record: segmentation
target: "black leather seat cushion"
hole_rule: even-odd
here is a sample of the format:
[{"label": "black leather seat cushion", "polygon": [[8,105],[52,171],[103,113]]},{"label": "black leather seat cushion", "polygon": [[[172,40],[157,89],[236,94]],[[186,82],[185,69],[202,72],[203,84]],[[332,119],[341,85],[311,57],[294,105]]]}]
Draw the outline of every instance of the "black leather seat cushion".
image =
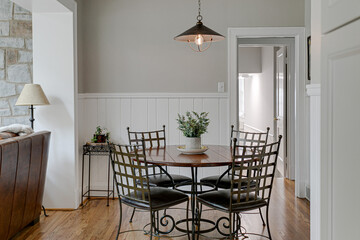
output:
[{"label": "black leather seat cushion", "polygon": [[[207,206],[218,209],[228,211],[230,206],[230,190],[222,190],[218,191],[215,191],[202,194],[197,197],[197,200]],[[251,202],[245,203],[246,197],[247,196],[243,193],[240,197],[240,203],[243,202],[242,204],[237,204],[237,206],[232,208],[233,212],[237,212],[246,211],[259,208],[267,205],[267,202],[264,200],[259,200]],[[255,200],[255,194],[250,194],[249,199],[250,201]],[[233,203],[236,203],[237,199],[235,194],[233,197],[232,195],[233,201]]]},{"label": "black leather seat cushion", "polygon": [[[225,174],[221,179],[218,184],[218,188],[229,189],[230,189],[231,185],[231,175]],[[216,185],[217,181],[220,176],[220,175],[216,176],[211,176],[203,178],[199,181],[202,183],[209,183],[215,185]],[[247,182],[241,182],[242,188],[248,187],[247,186]],[[250,187],[254,187],[256,183],[254,182],[256,181],[251,181],[250,186]],[[238,188],[238,184],[236,182],[233,187],[236,188]]]},{"label": "black leather seat cushion", "polygon": [[[165,174],[160,174],[156,175],[150,175],[149,178],[149,183],[153,185],[155,185],[159,187],[164,187],[168,188],[169,187],[173,187],[173,184],[169,177]],[[191,178],[185,176],[173,174],[171,174],[171,176],[173,179],[175,184],[181,183],[187,181],[191,181]]]},{"label": "black leather seat cushion", "polygon": [[[166,188],[158,187],[153,187],[151,188],[150,189],[150,196],[153,210],[158,210],[163,209],[179,204],[188,200],[188,196],[185,194],[178,191]],[[150,205],[147,203],[139,202],[133,199],[125,198],[127,197],[122,197],[122,202],[133,207],[145,209],[149,209]],[[134,192],[130,192],[129,196],[136,199],[142,200],[142,196],[141,192],[137,191],[135,196]],[[146,194],[145,197],[146,201],[148,201],[148,194]]]}]

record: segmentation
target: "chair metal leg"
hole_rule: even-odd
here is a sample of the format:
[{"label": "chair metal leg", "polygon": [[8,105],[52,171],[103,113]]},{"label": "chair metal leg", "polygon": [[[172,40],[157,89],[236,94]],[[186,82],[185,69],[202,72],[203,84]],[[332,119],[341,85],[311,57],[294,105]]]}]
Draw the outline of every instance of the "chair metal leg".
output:
[{"label": "chair metal leg", "polygon": [[132,223],[133,218],[136,210],[136,208],[133,208],[133,211],[131,217],[129,221],[129,223]]},{"label": "chair metal leg", "polygon": [[237,224],[239,229],[240,235],[240,236],[245,237],[244,233],[242,231],[241,225],[242,227],[241,219],[241,215],[239,213],[235,214],[237,215]]},{"label": "chair metal leg", "polygon": [[151,210],[150,212],[150,218],[151,222],[150,227],[150,240],[152,240],[153,233],[154,221],[154,214]]},{"label": "chair metal leg", "polygon": [[259,212],[262,220],[263,226],[266,226],[266,223],[265,223],[261,209],[262,208],[259,208]]},{"label": "chair metal leg", "polygon": [[198,223],[197,236],[197,240],[199,240],[200,233],[200,229],[201,223],[200,224],[201,220],[202,208],[202,203],[200,203],[199,210],[198,219]]},{"label": "chair metal leg", "polygon": [[233,239],[232,226],[232,214],[230,211],[229,216],[229,239],[233,240],[231,239]]},{"label": "chair metal leg", "polygon": [[267,204],[266,209],[266,222],[269,238],[271,240],[272,240],[270,229],[269,220],[269,207]]},{"label": "chair metal leg", "polygon": [[186,216],[186,221],[187,219],[186,224],[187,230],[188,240],[190,240],[190,236],[189,225],[189,200],[187,200]]},{"label": "chair metal leg", "polygon": [[122,219],[122,207],[121,200],[119,200],[120,204],[120,211],[119,224],[117,233],[116,240],[118,240],[120,232],[121,225]]},{"label": "chair metal leg", "polygon": [[[159,230],[160,223],[159,225],[160,221],[159,223],[159,211],[156,211],[156,215],[155,228],[155,233],[156,235],[160,235]],[[160,237],[159,238],[160,240]]]},{"label": "chair metal leg", "polygon": [[235,213],[233,213],[233,227],[234,237],[238,236],[237,235],[237,217]]}]

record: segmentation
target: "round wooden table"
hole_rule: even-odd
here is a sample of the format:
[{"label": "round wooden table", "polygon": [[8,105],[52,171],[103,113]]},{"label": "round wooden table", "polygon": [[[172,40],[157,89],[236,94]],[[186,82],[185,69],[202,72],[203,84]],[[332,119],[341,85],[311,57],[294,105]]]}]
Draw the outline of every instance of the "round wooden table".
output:
[{"label": "round wooden table", "polygon": [[[201,190],[204,184],[203,184],[198,181],[198,167],[205,167],[228,166],[232,164],[232,154],[231,147],[227,146],[213,145],[205,145],[209,148],[204,154],[190,155],[183,154],[177,150],[178,145],[168,145],[164,148],[155,148],[146,150],[146,159],[149,164],[154,164],[160,166],[183,167],[187,167],[191,168],[192,181],[187,183],[175,186],[175,189],[182,191],[191,195],[192,225],[192,238],[195,239],[195,228],[198,211],[196,204],[196,196],[201,193],[208,192],[208,191],[197,190],[199,185]],[[200,220],[214,225],[214,227],[207,229],[201,231],[201,234],[215,230],[215,222],[208,219],[202,219]],[[178,188],[185,185],[191,185],[191,191],[181,190]],[[176,223],[176,225],[187,221],[185,218]],[[186,232],[186,230],[176,226],[179,231]],[[210,186],[207,183],[206,186],[213,187],[212,191],[216,186]]]},{"label": "round wooden table", "polygon": [[224,166],[231,165],[232,161],[232,154],[230,146],[212,145],[206,145],[209,149],[203,154],[193,155],[189,155],[183,154],[177,150],[178,145],[169,145],[164,148],[155,148],[146,150],[146,158],[148,163],[163,166],[189,167],[205,167]]}]

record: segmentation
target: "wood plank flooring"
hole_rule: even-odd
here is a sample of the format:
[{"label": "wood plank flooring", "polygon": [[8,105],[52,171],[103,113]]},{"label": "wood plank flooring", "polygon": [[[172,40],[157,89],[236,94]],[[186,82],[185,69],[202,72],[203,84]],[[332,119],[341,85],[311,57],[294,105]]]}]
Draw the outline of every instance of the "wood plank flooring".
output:
[{"label": "wood plank flooring", "polygon": [[[84,208],[72,211],[48,211],[50,216],[46,218],[42,215],[39,223],[33,226],[28,227],[18,234],[13,240],[29,239],[30,240],[46,239],[87,240],[100,240],[115,239],[119,218],[119,208],[118,199],[110,200],[110,206],[106,208],[106,200],[91,200]],[[280,178],[276,178],[270,205],[270,224],[272,235],[274,240],[305,240],[310,239],[310,205],[308,201],[303,199],[298,199],[294,197],[294,182]],[[149,213],[145,212],[136,212],[133,223],[128,222],[131,215],[132,209],[123,204],[123,211],[124,215],[122,223],[122,231],[140,229],[149,222]],[[253,232],[267,235],[267,230],[262,225],[259,214],[244,214],[242,218],[242,223],[248,232]],[[122,234],[119,239],[137,239],[135,240],[150,239],[140,231],[136,232]],[[216,211],[207,211],[203,213],[203,218],[216,219],[224,214]],[[167,211],[177,219],[185,216],[185,211],[176,209]],[[213,237],[219,237],[222,235],[211,233],[199,239],[209,239]],[[266,238],[250,235],[248,239],[260,240]],[[185,236],[173,239],[188,239]],[[174,234],[180,234],[176,230]]]}]

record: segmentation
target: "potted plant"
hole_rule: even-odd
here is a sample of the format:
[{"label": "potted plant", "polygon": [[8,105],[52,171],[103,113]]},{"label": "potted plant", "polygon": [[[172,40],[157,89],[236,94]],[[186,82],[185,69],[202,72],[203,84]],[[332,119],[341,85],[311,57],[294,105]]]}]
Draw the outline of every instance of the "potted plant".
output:
[{"label": "potted plant", "polygon": [[92,139],[93,144],[94,143],[105,143],[109,140],[110,136],[110,132],[108,132],[106,128],[102,128],[99,126],[98,125]]},{"label": "potted plant", "polygon": [[193,111],[192,113],[188,112],[186,112],[186,116],[178,114],[178,116],[177,121],[179,125],[178,129],[183,133],[186,138],[185,147],[187,149],[201,149],[201,135],[207,132],[207,128],[210,122],[210,121],[208,117],[208,113],[204,112],[200,113],[200,114]]}]

